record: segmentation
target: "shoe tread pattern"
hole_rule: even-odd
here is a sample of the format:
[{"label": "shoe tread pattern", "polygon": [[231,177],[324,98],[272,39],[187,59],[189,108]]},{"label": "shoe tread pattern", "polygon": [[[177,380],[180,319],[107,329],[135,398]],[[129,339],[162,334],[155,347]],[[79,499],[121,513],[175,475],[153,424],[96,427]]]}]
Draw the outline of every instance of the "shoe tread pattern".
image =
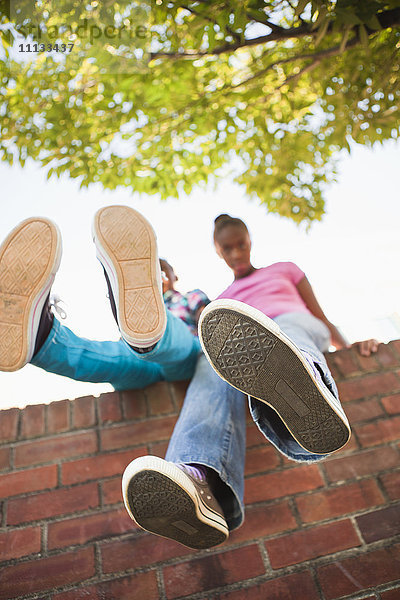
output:
[{"label": "shoe tread pattern", "polygon": [[27,350],[27,319],[32,301],[48,273],[49,263],[53,255],[54,248],[52,232],[48,224],[41,221],[36,221],[25,224],[6,242],[0,255],[0,370],[15,370],[25,363]]},{"label": "shoe tread pattern", "polygon": [[[347,427],[318,390],[299,358],[285,343],[250,317],[233,310],[221,309],[209,314],[214,320],[212,328],[208,331],[208,314],[202,321],[202,337],[213,367],[225,380],[245,393],[270,405],[278,414],[294,437],[306,450],[318,454],[330,453],[342,447],[349,440],[349,432]],[[291,399],[277,392],[276,388],[282,379],[298,398],[303,407],[301,414],[294,409]],[[214,344],[215,335],[219,341],[223,337],[225,341],[221,348],[220,343]],[[236,323],[232,328],[232,315],[236,315]],[[219,323],[215,326],[215,316]]]},{"label": "shoe tread pattern", "polygon": [[[187,492],[167,476],[152,470],[144,470],[133,476],[128,487],[128,499],[130,509],[137,523],[146,530],[161,536],[175,540],[191,548],[199,549],[212,547],[225,541],[226,535],[217,529],[199,519],[196,513],[194,502]],[[190,529],[191,533],[187,533],[184,528]]]},{"label": "shoe tread pattern", "polygon": [[163,308],[160,304],[159,294],[154,289],[154,273],[152,273],[152,266],[156,245],[153,233],[146,222],[138,213],[127,207],[117,207],[108,207],[101,212],[99,220],[99,230],[111,253],[111,257],[119,275],[120,317],[123,330],[133,336],[150,335],[159,328],[164,317]]},{"label": "shoe tread pattern", "polygon": [[118,261],[132,260],[147,257],[151,246],[151,242],[149,232],[144,222],[132,211],[128,209],[124,210],[121,206],[120,210],[103,210],[101,214],[99,223],[102,233],[106,239],[115,256]]}]

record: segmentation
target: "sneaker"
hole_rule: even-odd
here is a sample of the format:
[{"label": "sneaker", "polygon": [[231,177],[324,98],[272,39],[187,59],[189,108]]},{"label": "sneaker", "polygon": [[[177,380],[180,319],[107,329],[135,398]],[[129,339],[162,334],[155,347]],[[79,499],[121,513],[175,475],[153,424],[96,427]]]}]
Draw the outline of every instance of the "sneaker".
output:
[{"label": "sneaker", "polygon": [[222,299],[210,303],[203,311],[199,321],[199,337],[204,351],[209,362],[218,375],[232,386],[272,407],[283,421],[289,431],[298,443],[309,452],[317,454],[329,454],[343,447],[349,441],[351,433],[348,421],[339,401],[325,385],[311,357],[307,358],[299,348],[282,332],[277,324],[259,311],[239,301]]},{"label": "sneaker", "polygon": [[122,336],[129,345],[138,348],[149,348],[160,340],[166,328],[166,314],[162,294],[162,281],[157,249],[156,236],[150,223],[137,211],[127,206],[109,206],[100,209],[95,216],[93,226],[93,237],[98,257],[104,269],[111,293],[110,300],[115,312],[115,316]]},{"label": "sneaker", "polygon": [[0,371],[17,371],[29,362],[38,348],[38,331],[44,341],[50,331],[52,320],[49,304],[49,293],[61,260],[62,248],[61,235],[56,225],[50,220],[43,218],[29,218],[13,229],[0,247]]},{"label": "sneaker", "polygon": [[199,468],[189,465],[172,463],[154,456],[143,456],[131,462],[125,470],[122,481],[122,489],[125,506],[131,518],[142,528],[154,534],[174,540],[192,549],[206,549],[222,543],[228,538],[229,532],[222,510],[210,489],[207,479],[206,468]]}]

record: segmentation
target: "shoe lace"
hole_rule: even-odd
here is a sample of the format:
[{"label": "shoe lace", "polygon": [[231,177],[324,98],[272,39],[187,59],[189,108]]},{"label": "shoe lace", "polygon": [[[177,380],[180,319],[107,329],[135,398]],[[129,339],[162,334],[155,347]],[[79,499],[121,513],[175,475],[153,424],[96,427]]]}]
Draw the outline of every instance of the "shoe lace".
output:
[{"label": "shoe lace", "polygon": [[64,309],[61,305],[62,304],[66,305],[65,304],[63,300],[56,294],[51,294],[50,299],[50,305],[60,317],[62,320],[66,319],[67,315],[66,311]]}]

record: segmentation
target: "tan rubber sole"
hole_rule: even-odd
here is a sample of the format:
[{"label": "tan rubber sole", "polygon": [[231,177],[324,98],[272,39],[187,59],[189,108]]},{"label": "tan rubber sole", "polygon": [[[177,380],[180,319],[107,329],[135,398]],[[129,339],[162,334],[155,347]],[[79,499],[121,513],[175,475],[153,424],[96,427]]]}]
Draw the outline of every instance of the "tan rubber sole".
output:
[{"label": "tan rubber sole", "polygon": [[157,342],[164,332],[166,325],[166,315],[160,287],[160,269],[155,234],[149,222],[137,211],[127,206],[109,206],[101,209],[94,215],[93,234],[99,259],[106,271],[110,281],[116,306],[119,326],[124,339],[132,346],[147,347]]},{"label": "tan rubber sole", "polygon": [[40,320],[41,312],[59,266],[61,255],[61,235],[56,225],[45,218],[31,218],[24,221],[11,231],[0,247],[0,371],[15,371],[23,367],[33,356],[36,330]]}]

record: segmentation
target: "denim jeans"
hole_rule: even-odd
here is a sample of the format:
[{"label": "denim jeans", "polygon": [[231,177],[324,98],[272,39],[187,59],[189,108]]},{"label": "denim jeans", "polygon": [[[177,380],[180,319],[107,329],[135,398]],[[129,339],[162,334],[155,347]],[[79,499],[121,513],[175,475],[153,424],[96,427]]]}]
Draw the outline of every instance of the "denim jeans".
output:
[{"label": "denim jeans", "polygon": [[111,383],[116,390],[140,389],[162,380],[173,381],[192,378],[200,348],[199,338],[193,336],[185,323],[167,310],[167,325],[165,333],[154,349],[147,353],[136,353],[122,338],[118,341],[96,341],[76,336],[69,328],[64,326],[55,318],[49,335],[44,344],[30,362],[47,371],[81,381],[96,383],[103,382]]},{"label": "denim jeans", "polygon": [[[79,337],[55,319],[52,330],[43,346],[30,362],[48,371],[83,381],[111,383],[117,390],[142,388],[162,380],[170,381],[193,378],[189,386],[181,412],[169,444],[166,459],[174,462],[197,463],[205,465],[213,469],[223,483],[219,486],[218,497],[230,530],[242,524],[244,512],[243,505],[246,414],[246,396],[222,380],[214,371],[200,351],[199,339],[194,337],[183,322],[167,311],[167,327],[164,336],[151,352],[144,354],[137,353],[122,340],[117,342],[93,341]],[[308,352],[319,366],[326,384],[337,398],[337,389],[326,363],[323,352],[327,350],[329,342],[329,331],[323,323],[308,313],[288,313],[275,318],[281,328],[296,344],[300,349]],[[295,441],[274,411],[260,401],[250,398],[249,405],[253,419],[263,435],[285,455],[295,461],[306,462],[321,460],[325,456],[308,453]]]},{"label": "denim jeans", "polygon": [[[244,516],[243,498],[244,490],[245,437],[246,423],[246,396],[219,378],[207,361],[203,354],[198,359],[196,370],[187,392],[182,410],[169,444],[166,459],[175,462],[198,463],[210,467],[217,473],[224,484],[217,497],[223,509],[229,528],[234,529],[242,523]],[[323,379],[334,395],[338,397],[337,389],[322,353],[328,349],[330,337],[327,327],[319,320],[307,313],[287,313],[274,319],[279,325],[282,331],[290,337],[300,349],[309,353],[314,359],[323,374]],[[257,426],[266,438],[272,443],[286,456],[293,460],[301,462],[311,462],[322,460],[326,456],[309,453],[296,442],[274,411],[262,402],[251,398],[249,402],[250,412]]]}]

